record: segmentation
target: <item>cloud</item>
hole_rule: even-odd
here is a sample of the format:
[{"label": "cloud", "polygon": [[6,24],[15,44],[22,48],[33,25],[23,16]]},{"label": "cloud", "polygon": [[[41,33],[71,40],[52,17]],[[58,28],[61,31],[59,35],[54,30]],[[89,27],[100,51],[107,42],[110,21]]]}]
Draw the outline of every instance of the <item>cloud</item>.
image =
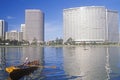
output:
[{"label": "cloud", "polygon": [[11,16],[6,16],[7,19],[15,19],[15,17]]}]

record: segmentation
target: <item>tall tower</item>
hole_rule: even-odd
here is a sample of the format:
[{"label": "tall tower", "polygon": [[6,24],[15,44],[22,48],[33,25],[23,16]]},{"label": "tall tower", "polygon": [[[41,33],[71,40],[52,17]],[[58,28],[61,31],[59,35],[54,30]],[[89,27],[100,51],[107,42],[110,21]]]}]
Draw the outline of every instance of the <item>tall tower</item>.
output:
[{"label": "tall tower", "polygon": [[20,32],[24,32],[25,28],[25,24],[21,24],[21,28]]},{"label": "tall tower", "polygon": [[5,39],[5,32],[9,31],[8,30],[8,25],[6,21],[2,20],[0,20],[0,37],[1,39]]},{"label": "tall tower", "polygon": [[25,32],[23,34],[25,35],[23,35],[25,40],[29,41],[31,44],[35,39],[39,44],[39,42],[43,42],[44,40],[44,16],[42,11],[34,9],[27,9],[25,12]]}]

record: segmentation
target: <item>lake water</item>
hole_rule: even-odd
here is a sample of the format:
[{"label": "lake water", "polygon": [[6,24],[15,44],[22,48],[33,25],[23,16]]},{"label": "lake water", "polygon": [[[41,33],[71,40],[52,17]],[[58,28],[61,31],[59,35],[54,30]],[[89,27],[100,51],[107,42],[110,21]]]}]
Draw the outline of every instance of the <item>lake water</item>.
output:
[{"label": "lake water", "polygon": [[[6,69],[4,68],[10,66],[14,65],[16,66],[24,63],[26,57],[28,57],[30,61],[37,60],[39,60],[42,65],[40,65],[45,67],[43,68],[39,68],[31,74],[20,79],[21,80],[120,80],[120,47],[105,47],[101,46],[97,47],[91,46],[85,46],[83,47],[42,47],[12,47],[0,48],[0,80],[8,80],[9,76],[4,70]],[[52,66],[56,66],[56,68],[54,67]]]}]

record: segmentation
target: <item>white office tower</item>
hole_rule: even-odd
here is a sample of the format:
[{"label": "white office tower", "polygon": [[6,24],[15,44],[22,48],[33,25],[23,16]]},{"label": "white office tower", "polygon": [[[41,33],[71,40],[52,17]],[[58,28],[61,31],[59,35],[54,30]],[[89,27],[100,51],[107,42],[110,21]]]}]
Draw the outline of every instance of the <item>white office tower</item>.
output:
[{"label": "white office tower", "polygon": [[8,25],[6,21],[4,20],[0,20],[0,37],[1,39],[5,39],[5,32],[9,31],[8,30]]},{"label": "white office tower", "polygon": [[19,31],[24,32],[25,30],[25,24],[21,24],[21,30]]},{"label": "white office tower", "polygon": [[24,35],[24,40],[26,40],[30,42],[31,44],[35,39],[39,44],[39,42],[43,42],[44,40],[44,15],[42,11],[34,9],[29,9],[25,11],[25,32],[22,34],[24,34],[23,37]]},{"label": "white office tower", "polygon": [[80,7],[74,8],[64,9],[63,13],[63,17],[64,33],[64,42],[65,42],[70,38],[71,38],[76,42],[106,42],[104,41],[113,42],[118,42],[119,40],[119,28],[118,30],[119,25],[118,20],[119,22],[118,17],[118,13],[117,11],[113,11],[109,10],[102,6],[88,6],[84,7]]}]

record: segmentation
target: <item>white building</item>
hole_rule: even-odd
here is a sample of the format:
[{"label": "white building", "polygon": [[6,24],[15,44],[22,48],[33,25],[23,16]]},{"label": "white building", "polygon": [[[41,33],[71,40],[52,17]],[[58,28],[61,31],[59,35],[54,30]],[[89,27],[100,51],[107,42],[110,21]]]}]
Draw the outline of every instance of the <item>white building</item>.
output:
[{"label": "white building", "polygon": [[37,40],[38,43],[41,42],[45,41],[44,40],[44,16],[42,11],[34,9],[29,9],[25,11],[25,31],[23,37],[24,35],[24,40],[26,40],[30,42],[31,43],[34,41],[32,40]]},{"label": "white building", "polygon": [[18,32],[15,30],[14,30],[10,32],[6,32],[6,39],[12,40],[16,40],[21,41],[23,40],[23,32]]},{"label": "white building", "polygon": [[119,36],[118,38],[119,34],[118,32],[119,28],[118,30],[119,25],[118,20],[119,22],[118,17],[118,13],[117,11],[113,11],[109,10],[102,6],[87,6],[85,7],[80,7],[74,8],[64,9],[63,13],[63,17],[64,33],[64,42],[65,42],[70,38],[72,38],[74,41],[79,42],[103,42],[107,41],[112,42],[118,42],[119,40]]},{"label": "white building", "polygon": [[109,37],[107,37],[109,42],[119,42],[119,15],[117,11],[115,11],[107,10],[107,18],[106,22],[107,24],[106,25],[108,32],[107,31],[108,36]]},{"label": "white building", "polygon": [[20,32],[24,32],[25,30],[25,24],[21,24],[21,28]]},{"label": "white building", "polygon": [[5,39],[5,32],[9,31],[8,30],[8,25],[6,21],[4,20],[0,20],[0,38]]}]

